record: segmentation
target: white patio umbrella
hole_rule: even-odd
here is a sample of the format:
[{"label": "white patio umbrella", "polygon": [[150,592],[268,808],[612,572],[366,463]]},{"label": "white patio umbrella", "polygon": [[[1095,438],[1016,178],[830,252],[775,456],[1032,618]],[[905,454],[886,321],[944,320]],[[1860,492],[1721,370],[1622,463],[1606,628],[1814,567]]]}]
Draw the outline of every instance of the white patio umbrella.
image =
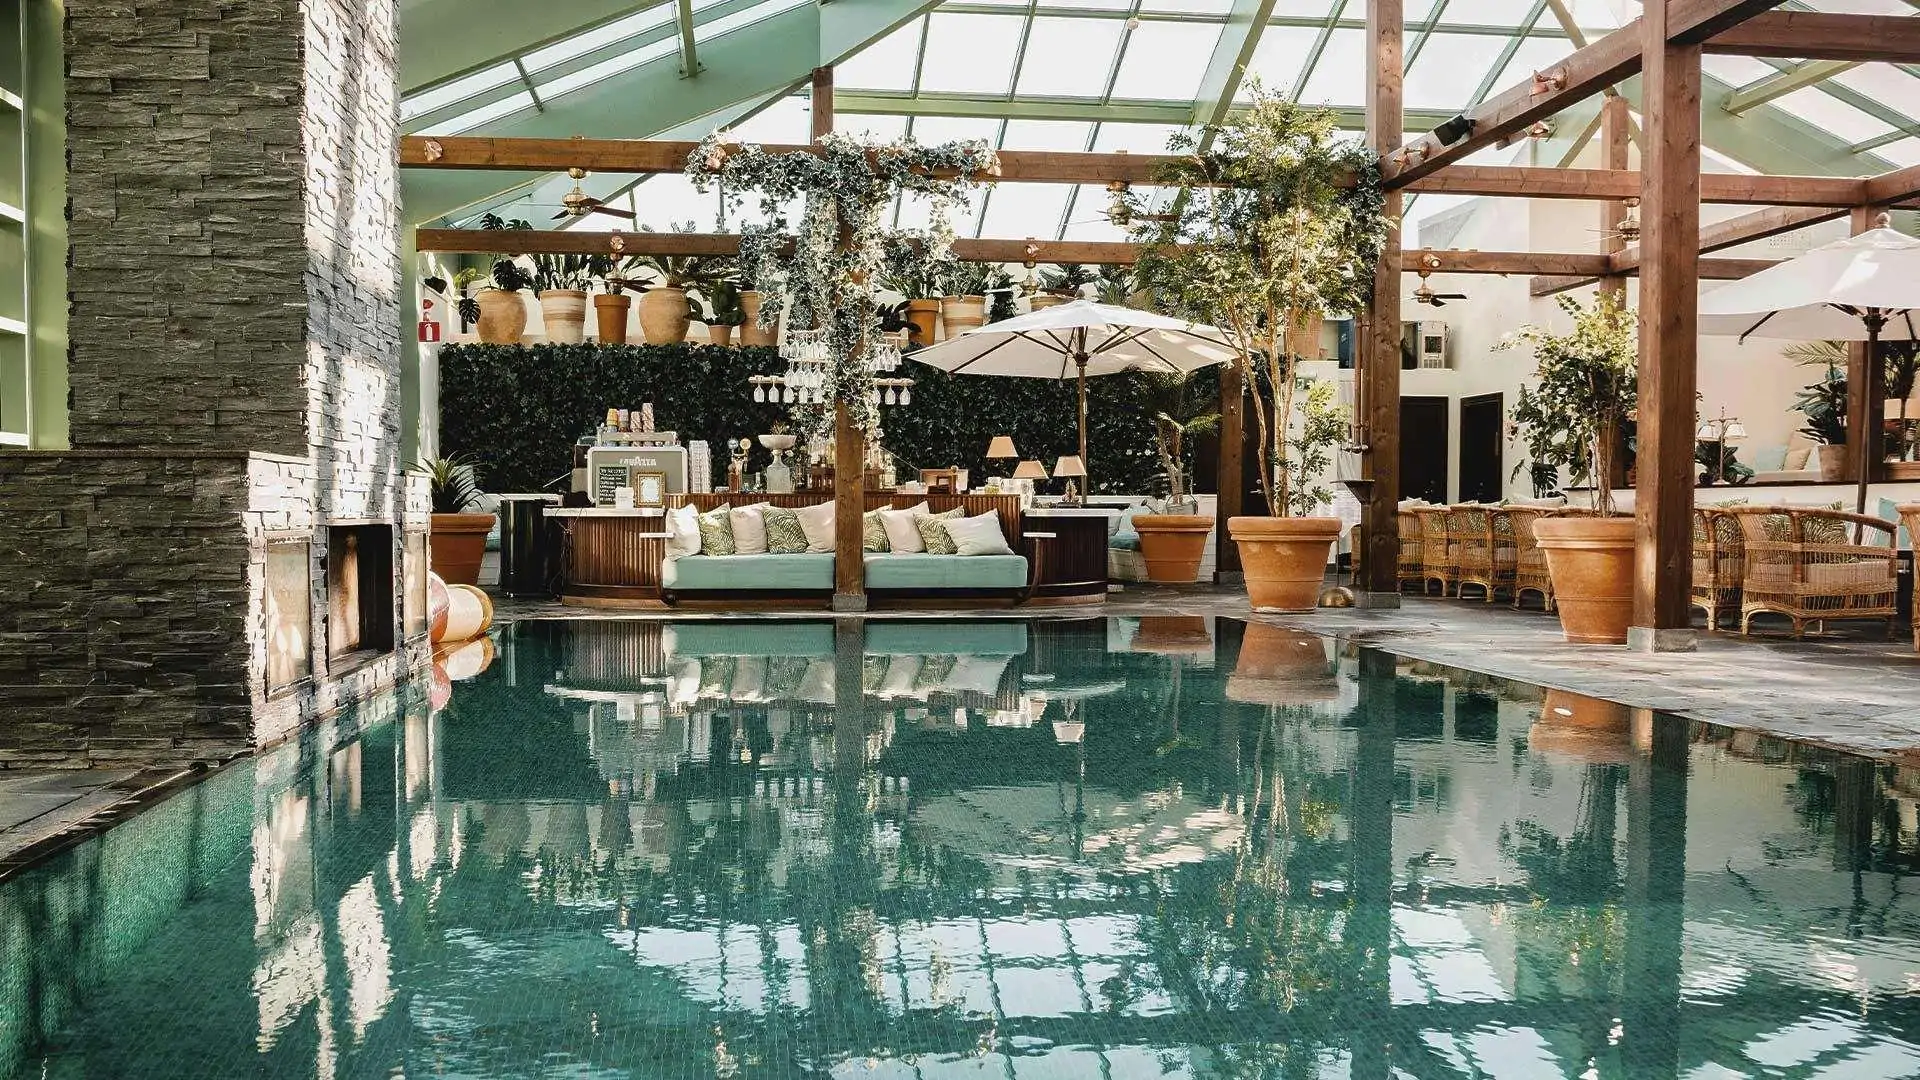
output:
[{"label": "white patio umbrella", "polygon": [[[1914,310],[1920,307],[1920,241],[1888,228],[1885,214],[1876,228],[1816,249],[1700,296],[1698,325],[1701,333],[1799,340],[1865,340],[1871,357],[1880,341],[1918,339]],[[1862,453],[1857,486],[1856,513],[1863,513],[1871,464]]]},{"label": "white patio umbrella", "polygon": [[1086,378],[1129,371],[1188,372],[1234,359],[1237,353],[1224,330],[1136,309],[1080,300],[983,326],[910,354],[910,358],[951,373],[1078,381],[1078,450],[1082,462],[1088,461],[1086,435]]}]

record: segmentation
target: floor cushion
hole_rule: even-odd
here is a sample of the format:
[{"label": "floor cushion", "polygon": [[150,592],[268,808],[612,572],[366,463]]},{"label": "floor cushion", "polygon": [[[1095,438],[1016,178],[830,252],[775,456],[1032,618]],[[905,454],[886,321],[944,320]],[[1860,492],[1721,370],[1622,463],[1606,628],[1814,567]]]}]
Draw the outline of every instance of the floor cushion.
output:
[{"label": "floor cushion", "polygon": [[865,582],[869,589],[931,590],[944,589],[1017,589],[1025,586],[1028,572],[1027,559],[1019,555],[993,556],[966,556],[892,552],[865,554]]},{"label": "floor cushion", "polygon": [[665,561],[662,570],[662,588],[679,591],[831,590],[834,586],[834,556],[829,554],[800,553],[775,555],[695,555]]}]

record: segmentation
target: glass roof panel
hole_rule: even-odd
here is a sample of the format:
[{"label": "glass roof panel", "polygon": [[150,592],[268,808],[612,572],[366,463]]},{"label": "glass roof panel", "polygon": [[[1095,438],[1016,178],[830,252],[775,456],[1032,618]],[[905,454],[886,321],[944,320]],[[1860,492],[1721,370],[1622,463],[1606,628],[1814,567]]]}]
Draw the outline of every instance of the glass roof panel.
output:
[{"label": "glass roof panel", "polygon": [[1809,86],[1777,98],[1771,104],[1847,141],[1856,142],[1892,132],[1893,127],[1843,102],[1815,86]]},{"label": "glass roof panel", "polygon": [[678,40],[674,37],[666,37],[627,53],[549,80],[536,83],[543,99],[555,98],[602,80],[650,61],[673,55],[678,51]]},{"label": "glass roof panel", "polygon": [[1920,137],[1908,137],[1874,149],[1873,153],[1902,168],[1920,165]]},{"label": "glass roof panel", "polygon": [[1103,185],[1078,185],[1065,229],[1061,233],[1063,239],[1099,241],[1123,241],[1128,238],[1126,231],[1112,224],[1105,214],[1111,198]]},{"label": "glass roof panel", "polygon": [[1095,140],[1094,151],[1099,152],[1161,153],[1166,150],[1168,138],[1181,129],[1178,125],[1102,123]]},{"label": "glass roof panel", "polygon": [[1004,183],[995,185],[986,206],[981,235],[1000,238],[1040,237],[1049,238],[1055,235],[1072,188],[1062,184]]},{"label": "glass roof panel", "polygon": [[1710,55],[1702,57],[1702,67],[1704,72],[1733,87],[1744,87],[1777,73],[1776,69],[1759,60],[1750,57],[1726,55]]},{"label": "glass roof panel", "polygon": [[1013,120],[1007,122],[1002,138],[1001,148],[1012,150],[1038,150],[1079,152],[1085,149],[1092,125],[1084,122]]},{"label": "glass roof panel", "polygon": [[866,114],[836,114],[835,121],[836,130],[858,137],[879,141],[898,139],[906,133],[908,117],[902,116]]},{"label": "glass roof panel", "polygon": [[1444,23],[1518,27],[1524,24],[1533,5],[1532,0],[1449,0],[1444,11],[1443,18]]},{"label": "glass roof panel", "polygon": [[420,130],[416,134],[429,135],[454,135],[534,106],[530,92],[522,91],[517,94],[455,116],[445,121]]},{"label": "glass roof panel", "polygon": [[923,145],[934,145],[957,141],[972,140],[983,140],[993,145],[998,137],[1000,121],[987,118],[936,116],[914,117],[912,132],[916,140]]},{"label": "glass roof panel", "polygon": [[[1268,28],[1263,34],[1248,68],[1248,76],[1257,77],[1268,92],[1289,93],[1303,68],[1320,31],[1303,27],[1276,27]],[[1244,81],[1236,96],[1237,101],[1251,101],[1251,78]]]},{"label": "glass roof panel", "polygon": [[[966,197],[966,205],[951,212],[951,223],[957,236],[979,236],[977,229],[981,207],[985,197],[985,188],[974,188]],[[932,204],[923,196],[909,193],[902,195],[898,209],[898,227],[920,229],[928,228]]]},{"label": "glass roof panel", "polygon": [[903,91],[910,90],[925,19],[915,19],[880,40],[868,46],[835,67],[835,84],[846,88]]},{"label": "glass roof panel", "polygon": [[1273,15],[1296,18],[1316,18],[1324,20],[1331,9],[1331,0],[1276,0],[1273,10]]},{"label": "glass roof panel", "polygon": [[749,118],[733,126],[730,133],[740,141],[767,144],[803,144],[811,141],[811,105],[807,98],[797,95],[788,95]]},{"label": "glass roof panel", "polygon": [[812,0],[764,0],[747,8],[696,26],[695,37],[697,42],[713,39],[769,17],[810,2]]},{"label": "glass roof panel", "polygon": [[[1364,34],[1361,30],[1343,29],[1332,32],[1320,60],[1299,97],[1304,103],[1352,106],[1362,104],[1365,99]],[[1275,86],[1283,91],[1291,88]]]},{"label": "glass roof panel", "polygon": [[1844,71],[1833,77],[1834,81],[1911,116],[1920,116],[1920,78],[1888,63],[1874,62]]},{"label": "glass roof panel", "polygon": [[1478,86],[1504,49],[1509,39],[1490,35],[1472,35],[1435,33],[1429,39],[1405,77],[1404,90],[1406,108],[1456,110],[1467,105]]},{"label": "glass roof panel", "polygon": [[1142,0],[1141,10],[1145,12],[1161,12],[1203,14],[1226,14],[1232,6],[1232,0]]},{"label": "glass roof panel", "polygon": [[525,54],[521,59],[531,73],[583,55],[597,48],[612,44],[632,35],[667,25],[675,19],[675,6],[671,3],[660,3],[647,9],[571,36],[563,40]]},{"label": "glass roof panel", "polygon": [[1530,37],[1522,40],[1504,71],[1493,82],[1490,94],[1496,94],[1525,80],[1530,80],[1533,72],[1547,70],[1574,52],[1574,45],[1567,39]]},{"label": "glass roof panel", "polygon": [[[1640,13],[1638,4],[1617,4],[1612,0],[1568,0],[1567,7],[1577,26],[1593,30],[1616,29]],[[1557,26],[1557,21],[1549,16],[1544,23]],[[1630,8],[1623,18],[1620,8]]]},{"label": "glass roof panel", "polygon": [[504,85],[517,79],[518,74],[512,62],[496,65],[404,98],[401,103],[401,119],[404,121],[452,104],[473,95]]},{"label": "glass roof panel", "polygon": [[1424,23],[1430,16],[1435,0],[1409,0],[1404,4],[1403,13],[1403,23],[1408,26],[1416,26]]},{"label": "glass roof panel", "polygon": [[1192,101],[1197,93],[1209,59],[1223,29],[1222,25],[1144,21],[1131,34],[1113,91],[1114,97],[1167,99]]},{"label": "glass roof panel", "polygon": [[1010,89],[1022,18],[1011,16],[943,13],[935,11],[929,18],[928,43],[923,60],[920,90],[969,93],[1006,93]]},{"label": "glass roof panel", "polygon": [[1103,94],[1124,24],[1120,19],[1036,17],[1032,24],[1016,92],[1022,95],[1097,98]]}]

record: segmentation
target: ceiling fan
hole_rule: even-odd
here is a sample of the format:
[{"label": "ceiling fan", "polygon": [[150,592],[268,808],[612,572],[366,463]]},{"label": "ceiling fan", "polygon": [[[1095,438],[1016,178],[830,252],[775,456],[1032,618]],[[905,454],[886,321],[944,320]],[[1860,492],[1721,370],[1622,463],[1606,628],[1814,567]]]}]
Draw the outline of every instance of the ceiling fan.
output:
[{"label": "ceiling fan", "polygon": [[1422,304],[1437,308],[1445,305],[1446,301],[1468,299],[1467,295],[1462,293],[1438,293],[1429,285],[1428,278],[1431,272],[1439,268],[1439,260],[1431,255],[1427,255],[1423,260],[1417,272],[1419,282],[1410,299],[1415,303]]},{"label": "ceiling fan", "polygon": [[568,218],[582,218],[592,213],[596,213],[633,220],[637,219],[634,212],[608,206],[603,201],[584,192],[580,183],[588,174],[586,170],[577,167],[568,169],[568,174],[574,181],[573,189],[562,196],[559,211],[551,217],[553,221]]},{"label": "ceiling fan", "polygon": [[1605,237],[1617,238],[1624,243],[1634,243],[1640,240],[1642,229],[1639,213],[1640,200],[1636,197],[1629,197],[1622,200],[1623,212],[1616,228],[1610,230],[1602,229],[1594,231]]}]

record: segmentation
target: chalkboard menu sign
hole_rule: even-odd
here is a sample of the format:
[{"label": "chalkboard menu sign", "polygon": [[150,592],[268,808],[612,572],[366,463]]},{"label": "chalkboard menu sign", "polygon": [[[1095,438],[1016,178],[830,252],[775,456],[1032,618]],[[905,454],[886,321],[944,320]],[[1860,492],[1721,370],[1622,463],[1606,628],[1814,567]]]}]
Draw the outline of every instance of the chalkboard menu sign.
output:
[{"label": "chalkboard menu sign", "polygon": [[607,505],[612,503],[615,489],[629,484],[630,466],[623,464],[602,464],[596,467],[594,479],[594,500],[596,504]]}]

